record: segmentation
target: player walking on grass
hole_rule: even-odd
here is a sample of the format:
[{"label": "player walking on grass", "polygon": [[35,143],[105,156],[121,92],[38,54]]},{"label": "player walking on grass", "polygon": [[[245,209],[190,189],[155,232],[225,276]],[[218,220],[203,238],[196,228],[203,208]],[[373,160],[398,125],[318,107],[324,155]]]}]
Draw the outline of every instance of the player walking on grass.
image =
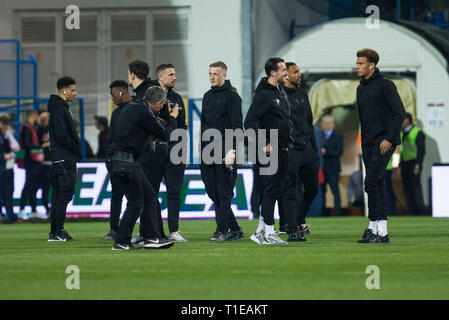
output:
[{"label": "player walking on grass", "polygon": [[389,243],[389,236],[387,230],[387,222],[385,192],[385,174],[387,165],[397,145],[401,143],[400,133],[405,113],[401,99],[393,82],[385,78],[376,67],[380,57],[377,52],[371,49],[363,49],[357,52],[357,74],[362,78],[357,89],[357,102],[361,126],[362,150],[362,156],[366,169],[366,174],[364,186],[368,195],[369,225],[358,243]]}]

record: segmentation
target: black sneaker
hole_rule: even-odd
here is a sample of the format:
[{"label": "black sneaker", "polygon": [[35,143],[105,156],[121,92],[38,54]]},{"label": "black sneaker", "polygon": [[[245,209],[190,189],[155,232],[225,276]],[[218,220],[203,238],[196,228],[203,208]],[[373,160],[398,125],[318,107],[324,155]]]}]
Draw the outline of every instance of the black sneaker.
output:
[{"label": "black sneaker", "polygon": [[376,236],[372,241],[372,243],[389,243],[389,238],[388,234],[384,236],[376,235]]},{"label": "black sneaker", "polygon": [[234,231],[230,230],[223,235],[225,239],[225,241],[230,241],[239,239],[243,237],[244,236],[242,231],[240,228],[238,231]]},{"label": "black sneaker", "polygon": [[104,237],[104,240],[114,240],[117,234],[115,230],[110,230],[108,234]]},{"label": "black sneaker", "polygon": [[49,233],[48,242],[52,242],[59,241],[56,237],[55,233]]},{"label": "black sneaker", "polygon": [[159,239],[156,238],[152,239],[148,239],[144,240],[143,248],[156,249],[165,249],[169,248],[173,246],[175,241],[167,239]]},{"label": "black sneaker", "polygon": [[54,241],[63,242],[72,241],[74,240],[65,230],[61,230],[61,231],[55,234],[54,237],[55,240],[51,240]]},{"label": "black sneaker", "polygon": [[376,237],[377,235],[373,233],[373,231],[371,229],[367,228],[364,232],[361,239],[357,241],[359,242],[357,243],[372,243],[372,242]]},{"label": "black sneaker", "polygon": [[64,237],[65,235],[66,241],[71,241],[75,240],[68,234],[68,232],[63,229],[62,231],[61,229],[60,235],[61,233]]},{"label": "black sneaker", "polygon": [[[224,234],[218,231],[219,232],[215,232],[213,236],[210,240],[211,241],[227,241],[227,239],[226,239]],[[229,236],[229,232],[228,231],[227,236]]]},{"label": "black sneaker", "polygon": [[122,250],[126,251],[133,250],[143,249],[142,248],[141,246],[133,246],[133,244],[126,244],[114,243],[112,250],[117,251]]},{"label": "black sneaker", "polygon": [[232,231],[233,235],[232,240],[237,240],[243,238],[244,238],[244,234],[242,229],[237,230],[239,231]]},{"label": "black sneaker", "polygon": [[308,240],[304,237],[304,233],[302,231],[298,230],[296,231],[290,232],[288,233],[288,237],[287,242],[304,242]]}]

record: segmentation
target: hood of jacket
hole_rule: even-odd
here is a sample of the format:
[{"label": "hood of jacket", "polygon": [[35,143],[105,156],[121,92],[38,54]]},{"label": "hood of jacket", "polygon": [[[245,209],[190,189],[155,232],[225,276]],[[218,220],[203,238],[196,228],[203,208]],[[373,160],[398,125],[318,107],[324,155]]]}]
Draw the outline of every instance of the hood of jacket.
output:
[{"label": "hood of jacket", "polygon": [[50,95],[49,101],[48,104],[47,111],[50,113],[56,109],[54,108],[60,108],[61,106],[62,105],[66,107],[67,108],[69,107],[66,101],[58,96],[59,95]]},{"label": "hood of jacket", "polygon": [[265,78],[262,78],[257,86],[255,91],[257,92],[263,90],[269,90],[278,91],[278,87],[277,87],[273,85],[268,82],[268,78],[267,77],[263,77]]},{"label": "hood of jacket", "polygon": [[141,91],[146,91],[147,88],[154,85],[153,82],[154,81],[150,79],[152,78],[147,78],[141,83],[140,83],[138,87],[133,89],[133,90],[136,94],[137,95],[142,94],[142,96],[146,93]]},{"label": "hood of jacket", "polygon": [[212,86],[211,88],[212,92],[218,92],[231,89],[232,90],[234,90],[233,86],[231,84],[230,80],[225,80],[225,83],[221,86]]},{"label": "hood of jacket", "polygon": [[381,74],[378,68],[375,68],[375,70],[373,74],[370,78],[366,79],[362,78],[360,81],[361,84],[363,85],[367,85],[373,81],[374,80],[378,78],[379,78],[383,77],[382,72]]}]

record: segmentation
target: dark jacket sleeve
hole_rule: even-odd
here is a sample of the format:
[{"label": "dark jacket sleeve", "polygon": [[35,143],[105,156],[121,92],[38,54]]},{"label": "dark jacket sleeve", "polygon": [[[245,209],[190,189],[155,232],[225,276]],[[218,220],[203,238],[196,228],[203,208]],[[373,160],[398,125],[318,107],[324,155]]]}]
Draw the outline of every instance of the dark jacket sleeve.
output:
[{"label": "dark jacket sleeve", "polygon": [[396,87],[393,82],[388,80],[386,81],[382,91],[383,95],[386,100],[388,105],[392,112],[393,120],[391,126],[385,139],[391,143],[395,141],[395,137],[399,136],[404,118],[405,114],[405,110],[403,104],[399,95]]},{"label": "dark jacket sleeve", "polygon": [[343,154],[343,136],[340,134],[334,131],[334,137],[331,139],[334,141],[329,141],[329,142],[326,147],[326,152],[323,159],[338,158]]},{"label": "dark jacket sleeve", "polygon": [[423,163],[425,152],[425,136],[421,129],[421,131],[418,134],[416,139],[417,151],[417,163],[421,170],[423,167]]},{"label": "dark jacket sleeve", "polygon": [[[141,106],[139,109],[139,125],[146,131],[148,135],[153,135],[158,138],[164,141],[167,141],[169,137],[166,128],[164,128],[156,118],[153,112],[147,107]],[[173,116],[169,118],[174,119]]]},{"label": "dark jacket sleeve", "polygon": [[263,99],[263,96],[257,93],[254,97],[253,101],[248,111],[245,119],[244,124],[246,130],[250,129],[254,129],[255,130],[259,129],[259,122],[260,120],[267,111],[269,107],[269,103],[266,103],[265,99]]},{"label": "dark jacket sleeve", "polygon": [[177,118],[177,128],[187,129],[186,120],[186,111],[183,99],[179,96],[177,103],[178,103],[180,108],[178,117]]},{"label": "dark jacket sleeve", "polygon": [[178,127],[179,121],[178,123],[179,113],[177,118],[172,117],[174,116],[169,116],[166,122],[165,123],[164,128],[165,126],[166,133],[168,137],[169,138],[173,130],[177,129]]},{"label": "dark jacket sleeve", "polygon": [[111,145],[112,142],[114,137],[115,131],[116,122],[117,114],[117,109],[115,109],[112,114],[111,117],[109,131],[109,139],[107,145],[107,155],[111,155],[112,154]]},{"label": "dark jacket sleeve", "polygon": [[203,126],[205,123],[206,119],[203,111],[205,110],[206,98],[207,93],[203,96],[202,103],[200,117],[200,134],[201,132],[200,141],[203,133]]},{"label": "dark jacket sleeve", "polygon": [[58,145],[67,147],[67,148],[77,154],[79,151],[77,147],[78,145],[77,141],[73,139],[69,133],[71,129],[68,123],[69,119],[62,110],[55,110],[53,117],[53,124],[55,135],[55,140]]},{"label": "dark jacket sleeve", "polygon": [[310,104],[308,97],[308,95],[305,95],[307,110],[307,124],[308,124],[310,128],[310,132],[312,133],[311,141],[312,145],[312,148],[316,151],[314,152],[318,152],[318,148],[316,139],[315,134],[315,129],[313,123],[313,116]]},{"label": "dark jacket sleeve", "polygon": [[[237,93],[235,93],[230,96],[230,100],[229,102],[230,106],[227,110],[231,123],[232,130],[241,129],[243,130],[242,107],[242,101],[240,97]],[[234,136],[233,143],[233,149],[237,149],[237,144],[241,141],[238,141]],[[226,154],[229,150],[225,150]]]}]

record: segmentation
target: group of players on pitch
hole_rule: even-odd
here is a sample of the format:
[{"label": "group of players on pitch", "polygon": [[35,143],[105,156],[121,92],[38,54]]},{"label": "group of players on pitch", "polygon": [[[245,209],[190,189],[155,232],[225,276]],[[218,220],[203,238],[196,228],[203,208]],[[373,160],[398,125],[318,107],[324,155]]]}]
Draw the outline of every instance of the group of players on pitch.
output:
[{"label": "group of players on pitch", "polygon": [[[200,171],[207,195],[213,201],[217,227],[210,241],[229,241],[243,238],[244,234],[237,221],[231,207],[237,172],[237,145],[241,142],[231,133],[243,130],[257,132],[256,138],[246,140],[257,145],[255,161],[259,165],[263,188],[260,219],[256,232],[249,237],[258,244],[277,245],[306,241],[305,235],[311,231],[305,221],[306,215],[318,191],[319,157],[314,133],[312,113],[306,90],[300,88],[301,76],[298,64],[271,57],[265,64],[266,77],[261,79],[255,91],[252,103],[243,122],[241,97],[227,78],[227,66],[220,60],[209,65],[211,88],[203,95],[201,117]],[[141,248],[169,248],[176,242],[186,241],[179,233],[178,226],[180,203],[180,191],[184,175],[185,163],[183,131],[187,135],[184,106],[181,97],[173,90],[176,79],[175,67],[170,63],[157,67],[158,80],[148,79],[149,66],[140,60],[129,64],[128,81],[117,80],[110,83],[110,94],[117,107],[111,116],[110,137],[106,165],[110,174],[112,187],[110,230],[105,239],[114,240],[113,250],[129,250]],[[357,52],[357,74],[361,79],[357,92],[357,103],[361,127],[362,157],[366,168],[365,189],[368,195],[369,224],[358,243],[388,243],[384,179],[387,164],[400,140],[400,129],[406,112],[393,82],[384,78],[376,66],[379,60],[378,54],[372,49],[363,49]],[[76,93],[75,80],[65,77],[58,80],[58,96],[51,96],[49,104],[50,118],[50,137],[55,141],[52,145],[53,177],[56,192],[53,196],[57,207],[52,212],[52,227],[48,241],[67,241],[72,239],[63,228],[65,209],[73,194],[80,145],[68,108],[67,101],[72,101]],[[284,241],[277,234],[274,227],[274,214],[276,201],[286,214],[288,240]],[[167,187],[169,236],[165,235],[158,196],[162,177]],[[52,121],[62,121],[65,131],[59,139],[60,131],[52,130]],[[127,207],[119,223],[122,197],[127,197]],[[140,218],[140,233],[132,239],[132,234],[136,221]],[[128,86],[133,87],[136,96],[130,96]],[[298,191],[300,182],[304,187],[304,193]],[[233,139],[227,139],[229,131]]]}]

